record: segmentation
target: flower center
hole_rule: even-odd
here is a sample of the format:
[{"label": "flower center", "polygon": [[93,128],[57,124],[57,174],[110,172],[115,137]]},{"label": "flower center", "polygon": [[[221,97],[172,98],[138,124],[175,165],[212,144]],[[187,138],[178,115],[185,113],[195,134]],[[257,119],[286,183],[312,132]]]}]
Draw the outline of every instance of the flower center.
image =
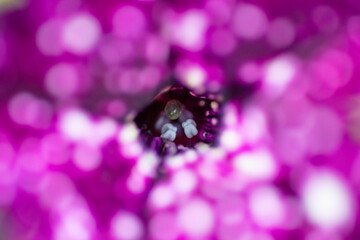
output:
[{"label": "flower center", "polygon": [[166,104],[165,108],[165,112],[169,119],[173,120],[177,120],[181,115],[183,111],[183,105],[177,100],[171,100]]}]

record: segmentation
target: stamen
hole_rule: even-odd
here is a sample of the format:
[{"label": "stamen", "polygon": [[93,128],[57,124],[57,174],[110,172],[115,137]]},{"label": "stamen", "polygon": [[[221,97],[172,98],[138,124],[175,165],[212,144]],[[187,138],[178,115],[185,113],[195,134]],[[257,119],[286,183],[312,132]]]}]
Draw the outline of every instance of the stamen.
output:
[{"label": "stamen", "polygon": [[182,123],[182,127],[184,128],[184,132],[187,137],[187,138],[191,138],[197,135],[198,133],[198,131],[196,127],[196,123],[193,119],[190,119],[186,120],[186,121]]},{"label": "stamen", "polygon": [[170,141],[174,141],[176,137],[177,127],[176,127],[169,123],[168,123],[164,125],[161,130],[162,135],[159,137],[166,139]]}]

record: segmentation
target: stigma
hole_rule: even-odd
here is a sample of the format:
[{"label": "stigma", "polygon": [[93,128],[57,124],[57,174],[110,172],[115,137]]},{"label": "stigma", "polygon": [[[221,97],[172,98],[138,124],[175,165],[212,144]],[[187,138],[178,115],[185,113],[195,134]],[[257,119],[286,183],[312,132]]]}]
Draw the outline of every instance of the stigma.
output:
[{"label": "stigma", "polygon": [[182,114],[184,108],[182,104],[177,100],[175,100],[173,99],[168,102],[165,107],[165,112],[169,119],[171,120],[175,120],[179,119]]}]

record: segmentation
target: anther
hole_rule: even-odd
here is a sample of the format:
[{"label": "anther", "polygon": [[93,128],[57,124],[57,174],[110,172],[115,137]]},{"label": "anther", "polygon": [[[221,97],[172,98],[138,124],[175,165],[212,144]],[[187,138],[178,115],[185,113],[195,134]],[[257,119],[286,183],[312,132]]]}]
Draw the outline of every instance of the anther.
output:
[{"label": "anther", "polygon": [[169,123],[168,123],[164,125],[163,126],[161,130],[162,135],[159,137],[166,139],[170,141],[174,141],[176,137],[177,127],[176,127]]},{"label": "anther", "polygon": [[186,121],[182,123],[182,127],[184,128],[184,132],[187,137],[187,138],[191,138],[197,135],[198,133],[198,131],[196,127],[196,122],[194,120],[190,119],[186,120]]}]

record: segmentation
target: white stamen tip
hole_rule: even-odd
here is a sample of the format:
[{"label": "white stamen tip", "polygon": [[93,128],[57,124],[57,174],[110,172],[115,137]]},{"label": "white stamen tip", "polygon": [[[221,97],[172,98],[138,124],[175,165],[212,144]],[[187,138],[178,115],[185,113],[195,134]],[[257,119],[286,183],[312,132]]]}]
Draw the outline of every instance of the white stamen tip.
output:
[{"label": "white stamen tip", "polygon": [[159,137],[166,139],[170,141],[174,141],[176,137],[176,135],[177,127],[176,127],[169,123],[168,123],[164,125],[161,130],[162,135]]},{"label": "white stamen tip", "polygon": [[193,119],[189,119],[185,121],[182,123],[183,128],[184,127],[186,127],[187,125],[191,125],[190,124],[195,126],[196,127],[197,126],[195,121]]},{"label": "white stamen tip", "polygon": [[197,135],[198,133],[198,131],[196,127],[196,122],[194,120],[190,119],[186,120],[186,121],[182,123],[182,127],[184,128],[185,136],[186,134],[187,138],[191,138]]}]

